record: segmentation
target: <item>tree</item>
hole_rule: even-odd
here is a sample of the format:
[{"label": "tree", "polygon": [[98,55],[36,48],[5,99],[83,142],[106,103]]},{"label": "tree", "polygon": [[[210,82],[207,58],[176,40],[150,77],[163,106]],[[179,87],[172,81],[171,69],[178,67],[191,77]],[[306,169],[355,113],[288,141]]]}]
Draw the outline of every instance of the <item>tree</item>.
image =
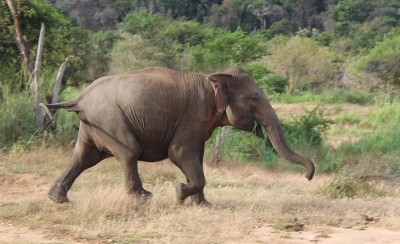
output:
[{"label": "tree", "polygon": [[238,29],[234,32],[229,32],[217,29],[212,37],[205,41],[204,45],[199,45],[191,49],[191,63],[192,69],[196,69],[208,72],[223,68],[228,65],[237,64],[235,65],[243,64],[252,60],[259,58],[265,54],[266,50],[263,46],[261,36],[257,35],[247,35],[240,29]]},{"label": "tree", "polygon": [[267,63],[272,70],[288,79],[289,84],[287,90],[288,93],[293,93],[299,88],[304,87],[312,83],[316,86],[320,86],[333,78],[336,73],[336,67],[334,61],[334,56],[325,48],[320,47],[316,41],[310,38],[296,36],[289,38],[277,37],[270,41],[269,44],[271,55],[264,58]]},{"label": "tree", "polygon": [[383,41],[378,43],[370,52],[360,63],[360,67],[368,72],[376,73],[378,77],[387,83],[395,85],[400,86],[400,31],[395,31],[388,36],[387,35]]},{"label": "tree", "polygon": [[133,35],[126,33],[121,35],[123,39],[116,42],[112,50],[111,54],[110,69],[110,73],[113,74],[121,73],[140,69],[145,68],[151,66],[166,66],[164,62],[166,59],[164,53],[159,50],[160,49],[144,39],[139,35]]},{"label": "tree", "polygon": [[216,26],[223,28],[227,30],[234,30],[241,26],[244,16],[247,10],[249,4],[249,0],[224,0],[221,5],[213,5],[212,11],[211,22]]},{"label": "tree", "polygon": [[253,15],[255,15],[260,22],[261,31],[262,30],[266,30],[273,22],[279,21],[283,19],[288,17],[288,12],[281,6],[277,4],[270,3],[269,1],[256,1],[249,6],[251,10]]},{"label": "tree", "polygon": [[[82,43],[88,41],[83,39],[82,30],[73,26],[71,22],[68,20],[51,5],[40,0],[23,1],[19,1],[17,6],[15,0],[7,0],[7,3],[13,3],[16,15],[13,22],[13,15],[8,11],[5,12],[1,11],[0,18],[0,31],[1,35],[0,56],[2,57],[3,65],[12,65],[19,67],[24,61],[25,57],[30,57],[35,55],[39,36],[40,26],[43,22],[46,27],[46,41],[44,45],[43,60],[43,65],[46,66],[58,67],[68,57],[72,55],[77,59],[79,55],[85,50],[77,49],[83,47]],[[20,48],[20,41],[14,42],[14,36],[20,36],[21,42],[24,42],[27,50],[22,53],[24,57],[21,63]],[[16,17],[20,27],[19,29],[14,25]],[[79,63],[78,59],[74,61]],[[0,4],[5,5],[1,1]],[[33,64],[29,65],[33,68]]]}]

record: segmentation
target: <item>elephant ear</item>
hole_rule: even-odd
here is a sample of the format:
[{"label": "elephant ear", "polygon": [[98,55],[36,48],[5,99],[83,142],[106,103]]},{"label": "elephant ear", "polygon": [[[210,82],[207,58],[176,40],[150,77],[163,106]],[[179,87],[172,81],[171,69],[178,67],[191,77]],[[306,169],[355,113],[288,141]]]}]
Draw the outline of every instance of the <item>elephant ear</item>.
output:
[{"label": "elephant ear", "polygon": [[215,102],[217,109],[218,113],[223,113],[228,105],[227,84],[226,85],[227,79],[232,78],[232,76],[228,74],[222,73],[216,73],[218,74],[214,74],[209,77],[208,77],[211,82],[213,89],[215,93]]}]

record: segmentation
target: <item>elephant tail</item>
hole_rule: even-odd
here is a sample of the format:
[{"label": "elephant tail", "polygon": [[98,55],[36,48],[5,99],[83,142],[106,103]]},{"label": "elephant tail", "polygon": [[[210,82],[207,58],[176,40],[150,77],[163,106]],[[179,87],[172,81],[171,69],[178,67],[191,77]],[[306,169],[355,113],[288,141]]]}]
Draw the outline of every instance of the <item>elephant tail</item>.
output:
[{"label": "elephant tail", "polygon": [[55,110],[60,108],[65,109],[68,111],[79,112],[80,110],[80,108],[78,106],[78,102],[77,100],[73,100],[71,101],[67,101],[58,103],[50,104],[46,104],[40,103],[39,106],[40,106],[44,109],[46,113],[49,117],[51,121],[54,121],[54,117],[53,115],[55,111]]},{"label": "elephant tail", "polygon": [[72,111],[77,112],[81,110],[78,107],[78,102],[75,100],[71,100],[73,101],[67,101],[58,103],[50,104],[41,104],[42,108],[44,106],[48,108],[53,110],[58,109],[60,108],[65,109],[68,111]]}]

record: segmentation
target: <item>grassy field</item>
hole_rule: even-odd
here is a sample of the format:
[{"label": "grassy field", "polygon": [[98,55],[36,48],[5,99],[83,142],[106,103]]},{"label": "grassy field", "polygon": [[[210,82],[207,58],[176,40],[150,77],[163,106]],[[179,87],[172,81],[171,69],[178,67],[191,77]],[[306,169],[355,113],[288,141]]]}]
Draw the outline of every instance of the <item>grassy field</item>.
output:
[{"label": "grassy field", "polygon": [[[211,208],[192,206],[189,202],[183,206],[175,205],[174,183],[182,182],[184,178],[177,168],[167,161],[152,164],[140,163],[140,171],[145,187],[155,194],[151,200],[145,201],[128,196],[124,190],[122,170],[114,159],[107,160],[84,173],[76,182],[69,194],[71,202],[67,204],[56,204],[49,200],[46,195],[51,183],[68,163],[72,149],[59,149],[41,147],[26,153],[3,153],[0,157],[0,184],[2,191],[0,202],[0,232],[9,233],[9,238],[1,241],[8,243],[47,243],[67,243],[71,242],[86,243],[133,243],[137,242],[178,243],[267,243],[274,240],[299,241],[299,232],[308,234],[304,239],[326,241],[332,240],[340,230],[354,230],[355,234],[365,229],[363,236],[377,228],[382,228],[381,231],[400,231],[400,181],[376,181],[383,194],[379,197],[332,199],[318,193],[319,189],[333,180],[333,175],[317,175],[312,182],[307,182],[302,174],[273,172],[255,166],[224,162],[217,168],[205,166],[208,182],[205,192],[208,200],[214,204]],[[17,230],[18,235],[11,235],[12,227]]]}]

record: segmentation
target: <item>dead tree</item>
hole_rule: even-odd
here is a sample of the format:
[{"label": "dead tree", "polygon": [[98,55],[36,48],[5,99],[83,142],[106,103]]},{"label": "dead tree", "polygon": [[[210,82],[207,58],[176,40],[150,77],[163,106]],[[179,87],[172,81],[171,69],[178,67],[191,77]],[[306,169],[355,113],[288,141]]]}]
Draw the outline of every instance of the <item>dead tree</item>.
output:
[{"label": "dead tree", "polygon": [[21,28],[21,20],[20,22],[21,12],[20,3],[18,0],[18,11],[15,10],[12,0],[6,0],[8,6],[13,19],[13,23],[15,31],[15,41],[22,55],[25,68],[28,75],[32,75],[33,71],[34,68],[33,63],[30,57],[30,52],[28,47],[23,37],[22,31]]}]

